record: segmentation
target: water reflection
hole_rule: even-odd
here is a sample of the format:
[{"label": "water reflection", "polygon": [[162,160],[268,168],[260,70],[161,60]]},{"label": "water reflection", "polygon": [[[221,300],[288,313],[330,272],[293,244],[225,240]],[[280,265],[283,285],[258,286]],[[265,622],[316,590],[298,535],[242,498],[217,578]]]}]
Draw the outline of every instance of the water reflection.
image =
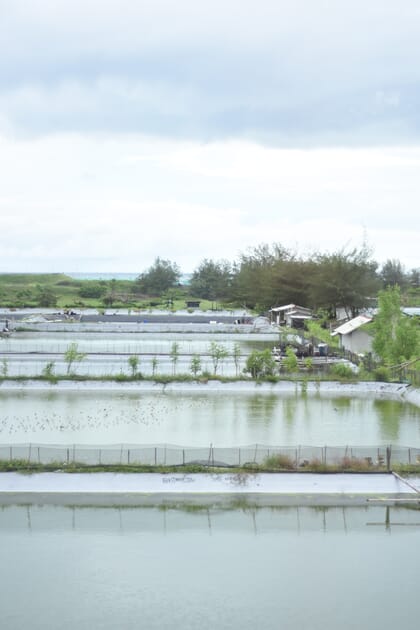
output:
[{"label": "water reflection", "polygon": [[159,386],[152,390],[133,389],[123,392],[103,389],[99,391],[29,390],[14,391],[0,390],[0,443],[113,444],[152,444],[161,443],[200,446],[212,443],[221,446],[235,446],[255,443],[280,446],[315,445],[376,445],[390,444],[415,447],[420,444],[420,408],[394,400],[378,400],[371,397],[345,397],[290,393],[224,391],[171,391]]},{"label": "water reflection", "polygon": [[418,630],[418,559],[415,550],[420,542],[420,512],[404,508],[338,508],[222,509],[212,508],[183,510],[169,508],[89,508],[30,505],[21,507],[12,506],[0,509],[0,566],[2,627],[13,630],[29,627],[33,630],[88,628],[107,630],[141,628],[152,630],[178,628],[185,630],[239,628],[246,630],[262,627],[267,630],[306,628],[313,630],[349,630],[367,625],[384,630],[393,630],[401,625],[402,613],[405,630]]},{"label": "water reflection", "polygon": [[0,533],[26,531],[43,533],[50,531],[66,531],[155,532],[162,532],[166,534],[189,531],[202,531],[209,534],[233,530],[254,535],[262,535],[272,532],[286,532],[300,534],[307,531],[327,533],[341,532],[356,533],[363,530],[372,535],[381,531],[400,533],[405,526],[420,533],[420,506],[414,504],[410,507],[391,506],[345,507],[320,506],[316,507],[289,506],[257,507],[243,499],[229,507],[220,507],[182,503],[171,505],[129,507],[123,506],[100,507],[35,505],[1,505],[0,510]]},{"label": "water reflection", "polygon": [[387,440],[391,443],[398,443],[399,439],[400,418],[401,408],[397,401],[386,401],[378,399],[373,401],[373,410],[377,413],[381,434],[384,440]]}]

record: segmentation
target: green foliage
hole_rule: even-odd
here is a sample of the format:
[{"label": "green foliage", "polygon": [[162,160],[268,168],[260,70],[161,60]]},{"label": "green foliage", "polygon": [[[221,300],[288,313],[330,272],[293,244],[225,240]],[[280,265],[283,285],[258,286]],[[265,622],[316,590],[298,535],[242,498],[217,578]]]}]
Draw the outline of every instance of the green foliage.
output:
[{"label": "green foliage", "polygon": [[157,371],[158,365],[159,362],[157,357],[155,355],[152,359],[152,376],[154,377]]},{"label": "green foliage", "polygon": [[374,369],[373,374],[376,381],[381,382],[389,382],[391,379],[390,369],[385,366],[378,366],[378,367]]},{"label": "green foliage", "polygon": [[216,261],[204,259],[199,266],[194,272],[190,280],[189,289],[192,295],[211,300],[229,298],[231,293],[232,275],[232,265],[227,261]]},{"label": "green foliage", "polygon": [[390,365],[395,365],[415,357],[419,355],[420,337],[418,327],[413,319],[403,314],[401,310],[401,299],[399,286],[393,286],[379,292],[378,303],[378,312],[374,321],[374,338],[372,344],[373,350],[383,363]]},{"label": "green foliage", "polygon": [[235,342],[233,347],[232,354],[235,366],[235,371],[237,377],[239,373],[239,364],[241,356],[241,348],[239,344],[240,343]]},{"label": "green foliage", "polygon": [[85,358],[85,354],[78,351],[78,344],[74,342],[70,344],[64,354],[64,358],[67,365],[67,374],[70,375],[72,366],[76,362],[81,362]]},{"label": "green foliage", "polygon": [[252,378],[257,379],[273,376],[276,369],[276,363],[269,349],[266,349],[262,351],[253,350],[247,358],[246,365],[244,371],[247,373],[251,374]]},{"label": "green foliage", "polygon": [[195,353],[192,357],[190,365],[190,370],[192,374],[193,374],[195,378],[197,375],[201,370],[202,369],[200,356],[196,354]]},{"label": "green foliage", "polygon": [[337,308],[341,307],[345,309],[348,315],[354,317],[360,309],[368,304],[369,298],[375,295],[379,287],[379,281],[376,273],[377,263],[371,260],[369,250],[364,246],[359,250],[355,248],[348,252],[341,250],[332,254],[319,254],[315,257],[312,277],[310,283],[311,287],[310,292],[311,300],[314,305],[328,309],[331,318],[335,318]]},{"label": "green foliage", "polygon": [[355,374],[350,366],[344,363],[337,363],[332,365],[329,369],[329,373],[333,376],[337,377],[341,379],[351,379],[351,380],[355,379]]},{"label": "green foliage", "polygon": [[99,298],[103,297],[106,291],[106,283],[104,282],[88,281],[84,281],[79,289],[79,293],[80,297],[87,298]]},{"label": "green foliage", "polygon": [[138,277],[135,283],[135,290],[136,290],[149,295],[160,295],[178,283],[181,275],[180,269],[176,263],[157,257],[152,266]]},{"label": "green foliage", "polygon": [[323,327],[319,321],[315,320],[308,320],[305,322],[305,326],[310,336],[324,343],[328,344],[328,346],[338,348],[339,344],[338,336],[331,336],[329,329]]},{"label": "green foliage", "polygon": [[408,278],[400,261],[395,259],[388,259],[382,267],[379,275],[383,285],[383,288],[387,288],[389,286],[398,286],[401,288],[405,287],[408,283]]},{"label": "green foliage", "polygon": [[285,367],[286,371],[292,373],[292,372],[296,372],[298,369],[298,360],[296,355],[293,349],[290,346],[286,348],[286,356],[283,360],[283,366]]},{"label": "green foliage", "polygon": [[137,355],[133,355],[128,358],[128,363],[131,370],[132,376],[134,378],[138,370],[139,362],[139,358]]},{"label": "green foliage", "polygon": [[8,375],[8,360],[5,358],[3,358],[1,362],[0,369],[0,374],[2,378],[6,378]]},{"label": "green foliage", "polygon": [[37,290],[36,301],[39,306],[48,308],[51,307],[55,307],[57,303],[57,296],[53,290],[49,287],[38,285]]},{"label": "green foliage", "polygon": [[208,351],[213,363],[213,371],[214,375],[216,375],[219,364],[226,358],[229,356],[227,349],[222,345],[215,342],[211,342]]},{"label": "green foliage", "polygon": [[310,357],[308,357],[304,359],[304,367],[309,371],[311,371],[313,368],[313,359]]},{"label": "green foliage", "polygon": [[349,315],[353,315],[368,302],[369,298],[375,295],[380,283],[376,273],[377,264],[370,259],[370,253],[364,245],[360,250],[356,248],[348,252],[341,250],[332,254],[315,254],[305,260],[278,243],[271,246],[260,245],[246,254],[241,255],[239,263],[234,269],[234,276],[232,282],[232,292],[236,301],[249,307],[265,310],[274,305],[292,303],[311,306],[317,308],[324,307],[328,312],[330,317],[335,317],[337,307],[344,307]]},{"label": "green foliage", "polygon": [[269,470],[293,470],[296,468],[294,459],[288,455],[282,454],[273,454],[265,459],[262,466]]},{"label": "green foliage", "polygon": [[175,376],[176,372],[176,368],[179,358],[179,343],[177,342],[173,342],[171,348],[170,356],[173,366],[173,373]]},{"label": "green foliage", "polygon": [[53,383],[57,383],[57,378],[55,372],[55,363],[51,361],[49,361],[42,370],[42,376],[48,380]]}]

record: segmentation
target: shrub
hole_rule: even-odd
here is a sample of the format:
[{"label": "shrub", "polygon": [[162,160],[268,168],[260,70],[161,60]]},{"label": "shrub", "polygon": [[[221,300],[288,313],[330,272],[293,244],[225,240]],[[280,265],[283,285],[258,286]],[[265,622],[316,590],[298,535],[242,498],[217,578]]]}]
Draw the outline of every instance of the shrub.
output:
[{"label": "shrub", "polygon": [[298,368],[298,360],[294,350],[290,346],[286,348],[286,356],[284,360],[283,359],[283,364],[287,372],[296,372]]},{"label": "shrub", "polygon": [[347,379],[354,379],[355,375],[351,367],[344,363],[336,363],[329,368],[329,373],[340,378]]},{"label": "shrub", "polygon": [[54,371],[55,369],[55,363],[51,361],[45,365],[45,366],[42,371],[42,376],[48,380],[52,383],[57,383],[57,377]]},{"label": "shrub", "polygon": [[390,372],[388,368],[385,366],[378,366],[374,371],[374,377],[376,381],[383,382],[389,382],[391,378]]},{"label": "shrub", "polygon": [[289,456],[284,454],[278,453],[280,454],[275,454],[267,457],[264,461],[264,466],[270,469],[289,470],[295,469],[295,464],[294,460]]},{"label": "shrub", "polygon": [[253,378],[269,377],[274,375],[276,364],[269,349],[262,351],[258,351],[254,350],[248,357],[244,371],[251,374]]}]

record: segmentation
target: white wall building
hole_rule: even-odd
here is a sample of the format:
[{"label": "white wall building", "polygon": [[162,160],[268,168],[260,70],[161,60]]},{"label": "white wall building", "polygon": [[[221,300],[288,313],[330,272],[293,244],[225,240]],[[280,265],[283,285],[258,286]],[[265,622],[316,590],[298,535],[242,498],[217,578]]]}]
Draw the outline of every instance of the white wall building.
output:
[{"label": "white wall building", "polygon": [[371,352],[372,348],[372,336],[363,327],[368,323],[372,321],[372,317],[365,315],[360,315],[355,318],[343,324],[330,334],[333,336],[339,335],[339,341],[340,347],[350,351],[356,354],[361,353]]}]

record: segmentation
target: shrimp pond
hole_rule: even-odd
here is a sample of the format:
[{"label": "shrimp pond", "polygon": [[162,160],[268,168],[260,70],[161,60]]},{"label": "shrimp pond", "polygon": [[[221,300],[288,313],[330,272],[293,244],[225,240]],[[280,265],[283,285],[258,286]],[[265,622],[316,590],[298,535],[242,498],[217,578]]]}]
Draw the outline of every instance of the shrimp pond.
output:
[{"label": "shrimp pond", "polygon": [[40,389],[24,388],[8,389],[0,388],[0,444],[40,443],[45,444],[174,444],[190,446],[203,446],[211,443],[220,446],[233,446],[257,443],[271,445],[375,445],[390,444],[416,447],[420,446],[420,408],[403,400],[377,397],[372,394],[360,394],[304,393],[297,387],[295,391],[253,390],[213,388],[208,385],[195,392],[194,388],[167,389],[163,386],[146,389],[125,388],[91,390],[56,388]]},{"label": "shrimp pond", "polygon": [[334,630],[370,627],[391,630],[403,626],[405,630],[418,630],[418,548],[420,544],[420,511],[404,507],[297,507],[224,509],[216,507],[190,510],[165,507],[100,508],[27,505],[2,507],[0,515],[0,563],[2,627],[13,630],[29,627],[34,630],[81,629],[181,628],[185,630],[242,628]]}]

